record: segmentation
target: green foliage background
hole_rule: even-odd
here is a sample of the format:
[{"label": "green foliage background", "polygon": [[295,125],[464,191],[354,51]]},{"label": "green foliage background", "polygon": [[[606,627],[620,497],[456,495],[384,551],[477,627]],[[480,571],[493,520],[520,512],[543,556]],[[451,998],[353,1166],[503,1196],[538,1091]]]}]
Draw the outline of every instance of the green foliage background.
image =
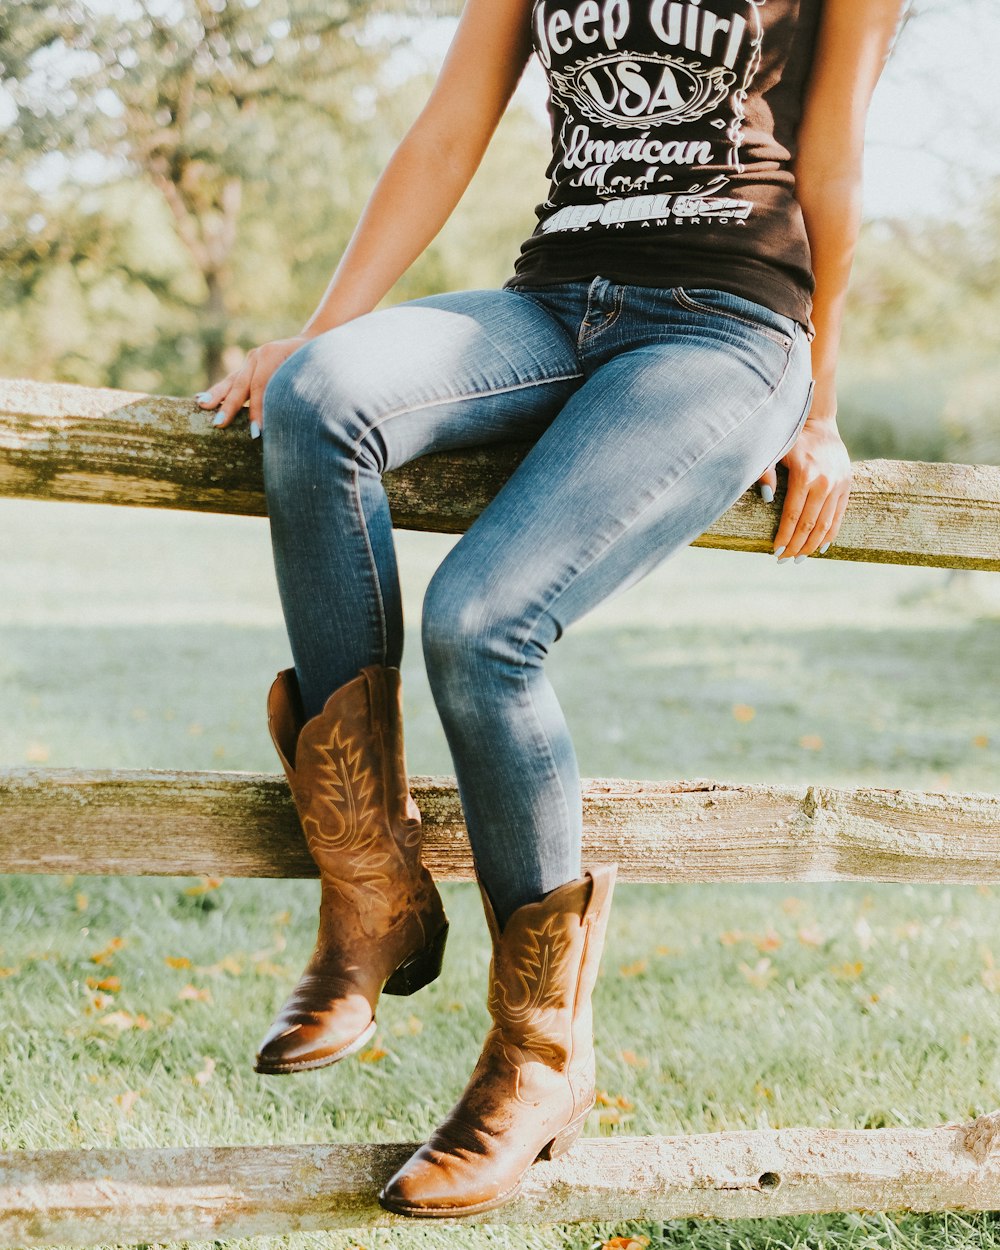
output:
[{"label": "green foliage background", "polygon": [[[456,0],[74,0],[61,5],[13,0],[0,12],[0,69],[7,107],[0,114],[0,374],[180,394],[203,388],[237,364],[243,351],[267,339],[294,333],[315,307],[380,169],[419,110],[432,82],[428,55],[414,51],[431,23],[455,15]],[[854,266],[840,371],[840,425],[852,455],[1000,463],[1000,180],[984,183],[961,223],[932,218],[867,220]],[[543,197],[549,138],[543,121],[517,101],[507,113],[472,187],[441,235],[387,297],[391,302],[441,289],[497,285],[510,273],[520,242],[534,227],[533,207]]]}]

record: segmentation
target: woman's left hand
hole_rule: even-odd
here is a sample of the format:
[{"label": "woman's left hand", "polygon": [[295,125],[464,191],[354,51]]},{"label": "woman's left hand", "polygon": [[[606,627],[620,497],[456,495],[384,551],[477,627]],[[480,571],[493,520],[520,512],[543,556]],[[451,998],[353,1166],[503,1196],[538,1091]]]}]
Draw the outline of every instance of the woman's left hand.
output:
[{"label": "woman's left hand", "polygon": [[[853,476],[849,454],[840,436],[835,419],[811,416],[807,419],[795,442],[780,461],[787,469],[788,479],[780,522],[773,544],[779,564],[795,558],[803,559],[818,550],[823,554],[837,536],[849,497]],[[778,481],[774,465],[759,478],[761,485],[770,487],[772,495]]]}]

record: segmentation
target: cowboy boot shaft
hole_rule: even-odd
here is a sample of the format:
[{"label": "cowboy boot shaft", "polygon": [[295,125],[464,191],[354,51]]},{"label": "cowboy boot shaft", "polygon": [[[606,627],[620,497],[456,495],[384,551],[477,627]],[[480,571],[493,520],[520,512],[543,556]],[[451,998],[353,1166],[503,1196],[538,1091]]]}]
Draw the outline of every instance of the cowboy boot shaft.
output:
[{"label": "cowboy boot shaft", "polygon": [[287,776],[306,842],[319,870],[322,892],[317,943],[304,973],[276,1018],[258,1053],[257,1070],[278,1073],[322,1066],[352,1052],[374,1032],[374,1011],[380,992],[410,994],[437,976],[448,926],[440,896],[421,859],[422,831],[419,812],[409,793],[403,748],[401,680],[397,670],[373,665],[331,694],[321,713],[304,723],[295,672],[287,669],[273,683],[268,701],[269,728]]},{"label": "cowboy boot shaft", "polygon": [[501,933],[485,889],[482,897],[493,944],[488,999],[493,1024],[467,1088],[440,1127],[388,1183],[379,1198],[388,1209],[416,1216],[470,1215],[500,1205],[515,1195],[525,1172],[536,1159],[568,1148],[579,1132],[593,1102],[593,1046],[590,1031],[590,1001],[605,934],[615,871],[607,866],[564,885],[512,913]]}]

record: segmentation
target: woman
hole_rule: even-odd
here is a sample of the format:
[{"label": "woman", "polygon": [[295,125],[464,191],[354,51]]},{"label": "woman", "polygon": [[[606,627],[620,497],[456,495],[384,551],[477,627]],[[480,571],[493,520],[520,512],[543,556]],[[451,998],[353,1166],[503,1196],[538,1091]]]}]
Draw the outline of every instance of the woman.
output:
[{"label": "woman", "polygon": [[[321,303],[300,334],[253,349],[244,365],[198,398],[225,427],[249,401],[251,436],[261,436],[277,576],[295,664],[273,684],[268,716],[323,887],[318,944],[307,969],[258,1051],[257,1071],[280,1074],[327,1065],[355,1051],[371,1037],[379,992],[410,993],[437,976],[448,927],[437,891],[420,858],[420,819],[407,788],[400,710],[401,602],[382,473],[426,452],[506,440],[531,440],[529,455],[436,571],[425,598],[422,626],[426,667],[453,758],[493,945],[488,998],[493,1024],[468,1087],[446,1120],[379,1194],[387,1209],[417,1216],[473,1215],[512,1199],[530,1163],[572,1145],[595,1099],[590,1006],[614,882],[613,865],[580,870],[581,797],[574,750],[542,661],[567,626],[699,535],[754,482],[771,502],[780,460],[789,482],[773,547],[781,564],[826,551],[837,535],[851,487],[850,459],[837,430],[834,376],[844,299],[858,229],[864,117],[903,5],[893,0],[468,0],[433,94],[383,172]],[[371,311],[443,225],[469,182],[533,50],[548,73],[553,134],[550,193],[503,289],[443,294]]]}]

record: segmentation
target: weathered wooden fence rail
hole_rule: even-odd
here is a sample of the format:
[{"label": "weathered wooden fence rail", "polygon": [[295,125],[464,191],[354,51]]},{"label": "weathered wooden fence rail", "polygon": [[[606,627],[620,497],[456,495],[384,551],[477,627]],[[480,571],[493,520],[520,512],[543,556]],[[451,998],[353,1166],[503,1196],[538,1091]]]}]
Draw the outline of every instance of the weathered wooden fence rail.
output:
[{"label": "weathered wooden fence rail", "polygon": [[[212,429],[206,413],[189,400],[75,386],[0,379],[0,496],[158,507],[250,515],[264,515],[260,447],[246,436],[245,424],[224,432]],[[1000,467],[873,460],[855,463],[851,503],[836,542],[824,558],[1000,571]],[[452,533],[464,531],[508,477],[527,450],[525,446],[501,445],[423,457],[385,477],[396,527]],[[781,496],[767,506],[750,490],[693,545],[770,553]]]},{"label": "weathered wooden fence rail", "polygon": [[[850,790],[816,786],[738,785],[712,781],[653,782],[594,779],[584,784],[584,854],[592,860],[615,859],[622,880],[651,882],[792,881],[866,880],[953,883],[1000,881],[1000,796],[865,788]],[[305,878],[318,875],[302,839],[284,777],[249,773],[0,769],[0,872],[279,877]],[[410,784],[423,817],[427,866],[441,879],[472,880],[472,860],[456,787],[453,779],[413,777]]]},{"label": "weathered wooden fence rail", "polygon": [[[970,1122],[919,1129],[826,1130],[805,1128],[581,1141],[565,1158],[533,1168],[519,1201],[488,1215],[496,1223],[780,1215],[853,1210],[1000,1210],[1000,1118],[1000,1111]],[[951,883],[1000,881],[1000,795],[939,793],[868,787],[737,785],[712,780],[646,781],[591,780],[585,784],[585,853],[594,860],[616,860],[624,880],[661,882],[871,880]],[[0,1152],[0,1244],[21,1247],[231,1237],[389,1224],[397,1221],[373,1201],[379,1185],[412,1149],[407,1144]],[[275,774],[0,769],[0,872],[314,876],[284,782]],[[218,432],[191,400],[0,379],[0,495],[262,515],[260,448],[240,431]],[[877,461],[856,463],[852,500],[836,543],[823,558],[1000,571],[1000,467]],[[386,478],[395,526],[455,533],[465,529],[515,468],[526,447],[498,446],[423,458]],[[427,827],[427,862],[440,878],[469,879],[473,870],[456,787],[449,778],[413,778],[413,790]],[[750,490],[695,545],[769,553],[782,498],[767,506]]]}]

